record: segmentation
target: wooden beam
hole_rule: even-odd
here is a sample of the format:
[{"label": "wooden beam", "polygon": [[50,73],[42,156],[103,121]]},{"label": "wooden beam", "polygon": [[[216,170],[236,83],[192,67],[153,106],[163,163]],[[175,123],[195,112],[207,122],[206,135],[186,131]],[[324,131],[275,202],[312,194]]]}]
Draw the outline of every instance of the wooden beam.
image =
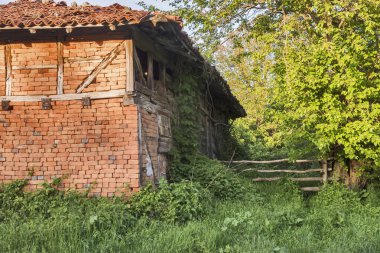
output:
[{"label": "wooden beam", "polygon": [[324,172],[320,169],[316,169],[300,170],[269,170],[251,169],[246,169],[241,171],[241,172],[245,172],[252,171],[260,173],[282,173],[299,174],[304,174],[308,173],[319,172],[319,173]]},{"label": "wooden beam", "polygon": [[63,88],[64,82],[63,84],[64,71],[64,67],[63,50],[64,50],[63,43],[61,42],[57,42],[57,95],[62,95],[63,93]]},{"label": "wooden beam", "polygon": [[135,89],[134,84],[135,80],[134,71],[134,60],[133,62],[134,54],[134,50],[133,41],[131,40],[126,40],[125,43],[125,47],[126,67],[126,86],[125,84],[126,92],[127,94],[131,94],[134,93]]},{"label": "wooden beam", "polygon": [[163,87],[167,87],[166,84],[166,77],[167,79],[166,70],[166,64],[162,63],[161,65],[160,63],[160,80],[162,83]]},{"label": "wooden beam", "polygon": [[49,65],[38,65],[22,66],[12,66],[12,70],[25,70],[42,69],[53,69],[57,68],[57,65],[51,64]]},{"label": "wooden beam", "polygon": [[300,188],[302,191],[315,192],[316,192],[320,190],[320,187],[302,187]]},{"label": "wooden beam", "polygon": [[293,163],[304,163],[319,162],[319,160],[297,160],[293,161],[288,159],[277,159],[279,160],[261,161],[244,160],[236,161],[220,161],[224,163],[229,163],[246,164],[269,164],[286,162]]},{"label": "wooden beam", "polygon": [[154,83],[154,63],[153,65],[154,58],[152,53],[148,52],[148,77],[147,75],[148,83],[148,87],[153,90],[155,90]]},{"label": "wooden beam", "polygon": [[[313,182],[317,181],[322,182],[323,180],[323,178],[321,177],[309,177],[305,178],[289,178],[289,180],[297,182]],[[267,182],[278,181],[284,178],[282,177],[274,177],[272,178],[256,178],[252,180],[255,182]]]},{"label": "wooden beam", "polygon": [[88,97],[93,100],[98,99],[104,99],[122,97],[125,95],[125,89],[120,89],[118,90],[114,90],[103,92],[92,92],[76,94],[64,94],[60,95],[42,96],[0,96],[0,100],[7,100],[11,102],[39,102],[44,98],[51,98],[52,101],[63,101],[78,100],[82,100],[83,97]]},{"label": "wooden beam", "polygon": [[328,179],[328,163],[327,159],[323,159],[322,164],[323,178],[323,182],[326,183],[327,183]]},{"label": "wooden beam", "polygon": [[123,41],[112,50],[95,68],[90,74],[77,89],[76,92],[78,94],[80,93],[91,84],[98,74],[103,70],[118,56],[120,52],[124,49],[125,45],[124,41]]},{"label": "wooden beam", "polygon": [[6,96],[11,96],[12,94],[12,60],[11,45],[9,44],[8,43],[5,47],[5,59],[6,77]]}]

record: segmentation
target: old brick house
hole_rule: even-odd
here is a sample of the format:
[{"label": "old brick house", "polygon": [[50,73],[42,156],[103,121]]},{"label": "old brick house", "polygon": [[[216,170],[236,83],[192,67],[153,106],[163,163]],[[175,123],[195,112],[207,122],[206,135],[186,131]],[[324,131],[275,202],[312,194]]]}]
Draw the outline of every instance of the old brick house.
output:
[{"label": "old brick house", "polygon": [[199,111],[199,121],[202,126],[202,152],[212,157],[218,157],[225,144],[220,136],[224,134],[229,120],[246,115],[244,111],[216,70],[209,65],[192,45],[189,39],[181,30],[181,20],[177,17],[141,11],[134,11],[116,4],[108,7],[91,6],[87,4],[80,6],[67,6],[65,2],[19,0],[0,7],[0,183],[29,177],[31,190],[40,183],[58,177],[64,178],[63,188],[84,189],[91,186],[94,194],[109,196],[127,187],[136,192],[145,180],[165,176],[168,160],[168,153],[172,145],[171,118],[176,109],[176,96],[170,88],[176,85],[174,76],[179,63],[194,71],[194,75],[199,75],[206,67],[209,74],[200,75],[199,107],[193,109]]}]

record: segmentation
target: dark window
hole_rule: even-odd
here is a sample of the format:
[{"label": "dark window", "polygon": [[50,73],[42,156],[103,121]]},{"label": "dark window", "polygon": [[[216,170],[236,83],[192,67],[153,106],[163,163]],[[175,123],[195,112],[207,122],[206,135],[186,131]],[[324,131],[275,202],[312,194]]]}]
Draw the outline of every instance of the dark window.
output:
[{"label": "dark window", "polygon": [[173,71],[167,67],[166,69],[166,73],[170,76],[174,75],[173,74]]},{"label": "dark window", "polygon": [[155,60],[153,60],[153,70],[154,80],[159,81],[160,79],[160,66],[159,62],[158,62]]},{"label": "dark window", "polygon": [[146,52],[141,50],[142,49],[136,48],[137,54],[138,57],[141,65],[144,78],[147,79],[148,71],[148,56]]}]

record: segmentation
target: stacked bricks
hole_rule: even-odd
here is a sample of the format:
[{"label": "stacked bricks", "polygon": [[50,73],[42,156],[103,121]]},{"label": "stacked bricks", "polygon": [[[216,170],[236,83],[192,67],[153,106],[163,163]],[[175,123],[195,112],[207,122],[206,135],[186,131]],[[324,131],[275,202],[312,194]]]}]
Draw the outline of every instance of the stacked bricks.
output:
[{"label": "stacked bricks", "polygon": [[[101,61],[105,57],[116,47],[124,41],[121,40],[111,40],[113,41],[69,42],[64,43],[64,56],[65,60],[64,69],[64,91],[67,93],[75,93],[76,88],[80,86],[83,81],[95,68]],[[126,55],[122,49],[122,52],[103,70],[98,74],[96,78],[90,86],[86,88],[83,92],[105,91],[121,89],[125,88],[126,76]]]},{"label": "stacked bricks", "polygon": [[[56,94],[57,86],[57,43],[26,43],[28,44],[19,43],[11,45],[12,63],[12,95],[16,96],[29,95],[52,95]],[[37,68],[35,69],[26,69],[26,67],[33,68]],[[39,69],[37,69],[38,67],[43,67]]]},{"label": "stacked bricks", "polygon": [[89,108],[82,107],[82,101],[60,101],[53,102],[53,110],[41,110],[41,102],[12,103],[14,107],[13,111],[0,111],[0,183],[5,183],[14,180],[27,178],[31,179],[29,189],[36,189],[40,183],[59,177],[63,178],[62,189],[85,189],[91,187],[91,193],[95,195],[110,196],[122,192],[126,193],[137,191],[139,187],[138,120],[137,106],[133,105],[126,107],[122,107],[122,98],[94,100]]}]

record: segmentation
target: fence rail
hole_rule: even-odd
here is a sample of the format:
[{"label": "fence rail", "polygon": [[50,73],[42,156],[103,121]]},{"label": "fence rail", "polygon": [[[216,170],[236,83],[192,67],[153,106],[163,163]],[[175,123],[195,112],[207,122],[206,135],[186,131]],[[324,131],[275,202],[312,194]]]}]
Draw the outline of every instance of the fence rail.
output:
[{"label": "fence rail", "polygon": [[277,160],[259,161],[249,160],[231,161],[221,161],[224,163],[244,164],[270,164],[286,162],[297,163],[305,163],[316,162],[320,162],[320,160],[297,160],[283,159],[279,159]]},{"label": "fence rail", "polygon": [[[284,162],[301,164],[304,163],[310,163],[319,162],[321,166],[320,168],[307,169],[303,170],[279,169],[278,170],[272,169],[255,169],[251,168],[245,169],[240,171],[240,173],[249,171],[268,174],[273,173],[301,174],[315,173],[319,173],[322,175],[319,177],[294,177],[289,179],[296,182],[317,182],[326,183],[328,180],[328,171],[333,170],[328,168],[328,160],[332,160],[330,159],[317,160],[311,159],[298,160],[284,159],[276,159],[278,160],[258,161],[251,160],[229,161],[222,161],[223,163],[232,164],[237,164],[241,165],[248,164],[269,164],[284,163]],[[275,176],[277,177],[262,177],[254,178],[252,182],[272,182],[281,180],[284,177]],[[300,189],[303,191],[319,191],[321,187],[301,187]]]}]

